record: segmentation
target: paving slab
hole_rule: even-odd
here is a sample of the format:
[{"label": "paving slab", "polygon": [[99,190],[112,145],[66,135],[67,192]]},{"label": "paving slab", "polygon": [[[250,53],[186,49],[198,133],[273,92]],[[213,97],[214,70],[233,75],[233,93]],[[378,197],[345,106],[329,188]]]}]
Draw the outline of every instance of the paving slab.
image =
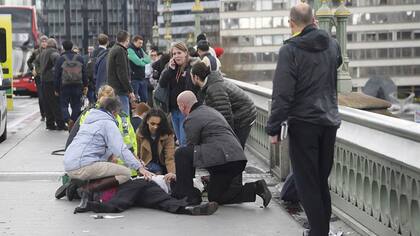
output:
[{"label": "paving slab", "polygon": [[[77,201],[69,202],[64,199],[58,200],[54,198],[54,192],[60,184],[59,176],[63,173],[62,156],[51,155],[52,151],[63,148],[68,134],[65,132],[45,130],[45,123],[39,121],[39,113],[30,112],[18,117],[19,121],[14,123],[14,132],[0,147],[0,235],[38,235],[42,236],[57,235],[144,235],[215,235],[250,236],[254,235],[271,236],[275,235],[290,236],[301,235],[302,227],[278,204],[274,201],[266,208],[262,208],[262,201],[258,197],[257,202],[223,206],[212,216],[192,216],[172,214],[152,209],[134,208],[117,215],[123,215],[123,218],[113,219],[94,219],[90,216],[95,213],[72,214],[74,209],[78,203]],[[261,173],[257,171],[244,175],[244,181],[250,181],[263,177],[270,182],[274,181],[271,176],[263,171]],[[250,169],[255,170],[250,160]]]}]

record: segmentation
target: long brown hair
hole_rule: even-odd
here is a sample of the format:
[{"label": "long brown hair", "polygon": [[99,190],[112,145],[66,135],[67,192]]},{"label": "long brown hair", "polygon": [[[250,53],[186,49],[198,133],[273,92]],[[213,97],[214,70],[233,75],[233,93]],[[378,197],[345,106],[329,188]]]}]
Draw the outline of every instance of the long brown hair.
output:
[{"label": "long brown hair", "polygon": [[184,64],[182,65],[178,65],[177,77],[176,79],[178,80],[180,76],[184,73],[185,69],[187,66],[189,62],[189,56],[188,49],[185,43],[183,42],[176,42],[176,43],[172,45],[171,50],[171,55],[172,57],[172,52],[174,48],[178,48],[177,49],[186,53],[186,60]]}]

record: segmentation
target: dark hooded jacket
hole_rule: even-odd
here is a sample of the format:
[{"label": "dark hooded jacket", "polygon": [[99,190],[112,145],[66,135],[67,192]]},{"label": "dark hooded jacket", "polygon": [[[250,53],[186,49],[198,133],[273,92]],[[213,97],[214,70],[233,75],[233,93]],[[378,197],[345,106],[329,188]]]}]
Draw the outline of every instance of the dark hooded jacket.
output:
[{"label": "dark hooded jacket", "polygon": [[237,128],[248,127],[256,120],[256,108],[253,102],[243,90],[231,82],[223,79],[222,74],[218,71],[214,71],[209,74],[206,83],[200,91],[199,95],[201,99],[206,105],[214,108],[222,114],[233,129]]},{"label": "dark hooded jacket", "polygon": [[272,104],[271,115],[268,121],[266,129],[267,133],[272,136],[279,134],[282,122],[288,120],[290,123],[297,120],[325,126],[339,126],[341,121],[338,113],[337,96],[337,69],[342,64],[342,60],[340,48],[336,40],[332,38],[324,31],[316,28],[312,25],[308,25],[300,34],[285,41],[279,52],[279,57],[273,81]]}]

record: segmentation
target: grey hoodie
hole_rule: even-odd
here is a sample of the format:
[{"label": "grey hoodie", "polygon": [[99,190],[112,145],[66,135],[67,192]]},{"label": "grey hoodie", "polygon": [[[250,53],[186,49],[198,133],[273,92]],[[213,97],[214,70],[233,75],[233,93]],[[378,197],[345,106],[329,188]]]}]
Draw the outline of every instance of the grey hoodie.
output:
[{"label": "grey hoodie", "polygon": [[142,166],[141,164],[129,150],[125,144],[112,114],[102,110],[96,109],[92,109],[81,126],[76,136],[66,150],[64,157],[64,167],[65,171],[77,170],[82,167],[90,165],[96,162],[106,162],[111,155],[113,154],[121,158],[127,167],[137,170]]}]

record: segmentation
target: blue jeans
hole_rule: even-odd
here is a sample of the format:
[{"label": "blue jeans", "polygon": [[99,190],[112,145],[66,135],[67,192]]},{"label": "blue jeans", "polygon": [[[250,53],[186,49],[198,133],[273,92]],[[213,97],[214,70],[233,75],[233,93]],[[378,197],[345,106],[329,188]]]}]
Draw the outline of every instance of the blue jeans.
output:
[{"label": "blue jeans", "polygon": [[121,110],[127,114],[128,116],[130,113],[130,106],[129,99],[127,95],[118,95],[118,96],[120,100],[122,105]]},{"label": "blue jeans", "polygon": [[186,146],[186,142],[185,133],[184,129],[183,124],[185,117],[180,111],[181,110],[177,109],[171,111],[171,117],[174,130],[180,146]]},{"label": "blue jeans", "polygon": [[[74,121],[76,121],[81,112],[81,108],[82,104],[81,100],[82,96],[82,88],[80,87],[76,87],[70,86],[72,87],[63,87],[61,91],[60,97],[61,103],[61,108],[63,115],[64,121],[66,122],[70,119]],[[72,111],[70,116],[68,108],[69,104],[71,107]]]},{"label": "blue jeans", "polygon": [[139,80],[132,80],[131,82],[136,98],[139,98],[141,102],[147,102],[148,98],[148,80],[146,79],[143,79]]}]

